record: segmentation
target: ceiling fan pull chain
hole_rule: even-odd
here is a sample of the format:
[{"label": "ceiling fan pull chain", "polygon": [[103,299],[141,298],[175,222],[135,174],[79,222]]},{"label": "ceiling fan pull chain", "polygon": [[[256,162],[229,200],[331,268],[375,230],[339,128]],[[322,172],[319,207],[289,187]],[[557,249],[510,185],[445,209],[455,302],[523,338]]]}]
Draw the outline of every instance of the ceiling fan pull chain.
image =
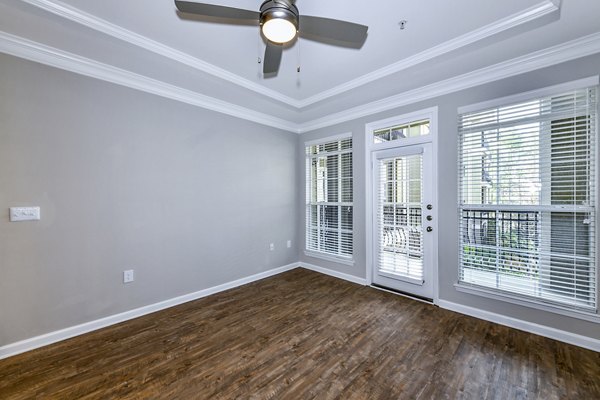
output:
[{"label": "ceiling fan pull chain", "polygon": [[258,64],[261,64],[262,62],[261,55],[260,57],[261,51],[261,39],[260,32],[259,32],[257,40],[257,50],[258,58],[257,56],[258,62]]},{"label": "ceiling fan pull chain", "polygon": [[301,41],[299,40],[297,40],[297,61],[298,59],[297,73],[300,73],[301,69],[301,56],[300,45]]}]

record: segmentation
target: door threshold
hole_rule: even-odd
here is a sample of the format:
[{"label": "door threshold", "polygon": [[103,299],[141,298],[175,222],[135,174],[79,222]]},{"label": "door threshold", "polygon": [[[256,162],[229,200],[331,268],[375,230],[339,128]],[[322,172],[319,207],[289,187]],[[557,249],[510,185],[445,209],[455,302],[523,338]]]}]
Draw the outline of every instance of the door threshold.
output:
[{"label": "door threshold", "polygon": [[434,305],[433,299],[428,298],[397,290],[385,287],[373,283],[369,286],[375,289],[402,296],[403,297],[409,298],[418,301],[429,304]]}]

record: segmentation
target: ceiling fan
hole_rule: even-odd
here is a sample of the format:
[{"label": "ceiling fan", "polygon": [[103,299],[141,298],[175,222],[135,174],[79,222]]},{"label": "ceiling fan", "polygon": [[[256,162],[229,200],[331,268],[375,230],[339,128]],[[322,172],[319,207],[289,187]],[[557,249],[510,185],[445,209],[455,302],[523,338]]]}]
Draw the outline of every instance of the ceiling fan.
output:
[{"label": "ceiling fan", "polygon": [[365,42],[368,26],[340,20],[311,16],[300,15],[294,0],[265,0],[258,11],[194,2],[175,0],[175,5],[180,12],[193,14],[208,17],[229,19],[244,22],[254,22],[260,26],[262,33],[267,40],[267,44],[263,64],[263,74],[270,74],[278,72],[283,49],[283,45],[293,40],[299,35],[311,40],[322,41],[334,45],[355,47],[360,46]]}]

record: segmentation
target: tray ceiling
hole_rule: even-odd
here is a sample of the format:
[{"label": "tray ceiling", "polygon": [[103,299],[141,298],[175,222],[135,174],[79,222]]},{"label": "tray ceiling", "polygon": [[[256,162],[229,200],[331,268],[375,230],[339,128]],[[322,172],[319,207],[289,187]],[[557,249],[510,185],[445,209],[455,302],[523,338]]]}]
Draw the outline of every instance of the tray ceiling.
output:
[{"label": "tray ceiling", "polygon": [[[183,18],[178,14],[172,1],[121,0],[1,0],[0,5],[0,31],[13,37],[43,45],[61,52],[122,70],[222,102],[228,103],[294,124],[303,124],[362,104],[376,101],[540,50],[597,33],[600,29],[595,16],[600,15],[600,3],[587,0],[542,1],[538,0],[508,0],[500,1],[447,0],[409,1],[385,0],[367,2],[297,0],[301,14],[342,19],[369,25],[368,38],[361,49],[341,48],[304,39],[295,42],[285,50],[278,76],[263,78],[258,60],[265,50],[257,26],[227,24]],[[257,10],[261,0],[213,0],[205,2]],[[403,20],[408,21],[403,31],[398,24]]]}]

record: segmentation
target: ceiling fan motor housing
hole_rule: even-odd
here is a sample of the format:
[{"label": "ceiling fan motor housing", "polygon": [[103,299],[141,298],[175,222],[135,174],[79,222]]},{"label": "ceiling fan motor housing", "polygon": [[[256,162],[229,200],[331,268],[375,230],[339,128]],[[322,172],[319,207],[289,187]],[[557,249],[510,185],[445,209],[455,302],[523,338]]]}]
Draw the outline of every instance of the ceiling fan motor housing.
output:
[{"label": "ceiling fan motor housing", "polygon": [[296,6],[292,2],[285,0],[268,0],[263,2],[260,8],[260,25],[262,26],[272,19],[282,19],[288,21],[294,25],[297,32],[299,28],[299,12]]}]

